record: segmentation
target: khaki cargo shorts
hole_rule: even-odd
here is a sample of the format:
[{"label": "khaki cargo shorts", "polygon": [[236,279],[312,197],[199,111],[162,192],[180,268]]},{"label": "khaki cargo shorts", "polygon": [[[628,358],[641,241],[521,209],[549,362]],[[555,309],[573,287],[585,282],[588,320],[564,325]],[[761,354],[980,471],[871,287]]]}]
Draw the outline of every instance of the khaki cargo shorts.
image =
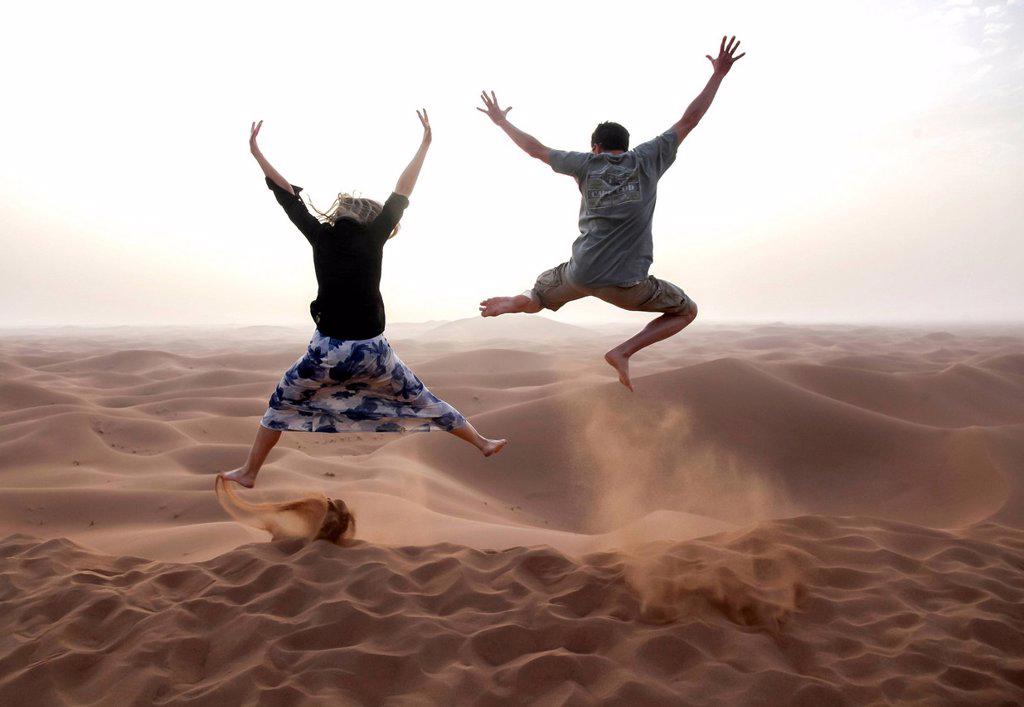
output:
[{"label": "khaki cargo shorts", "polygon": [[568,302],[589,296],[593,296],[623,309],[633,311],[658,312],[670,314],[686,314],[694,304],[681,288],[670,282],[651,276],[641,282],[628,286],[610,286],[591,288],[578,285],[570,280],[566,273],[568,262],[542,273],[528,294],[545,308],[556,311]]}]

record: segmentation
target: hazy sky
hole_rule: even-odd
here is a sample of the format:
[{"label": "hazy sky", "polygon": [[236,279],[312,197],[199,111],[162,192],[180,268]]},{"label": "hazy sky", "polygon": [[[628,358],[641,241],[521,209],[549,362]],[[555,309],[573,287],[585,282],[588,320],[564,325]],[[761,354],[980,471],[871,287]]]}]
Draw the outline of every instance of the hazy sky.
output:
[{"label": "hazy sky", "polygon": [[[703,318],[785,321],[954,320],[1021,319],[1024,304],[1024,1],[952,2],[520,2],[497,9],[490,3],[20,3],[6,6],[0,36],[4,89],[0,146],[0,324],[306,323],[315,285],[309,247],[278,208],[246,146],[250,121],[265,119],[261,143],[267,158],[324,209],[341,189],[384,199],[419,142],[415,107],[428,106],[436,136],[399,236],[386,247],[383,290],[392,322],[473,316],[483,295],[520,293],[544,270],[568,258],[580,199],[574,182],[519,152],[475,107],[480,88],[495,89],[515,123],[554,148],[587,150],[592,127],[601,119],[622,122],[640,143],[669,127],[703,86],[722,33],[736,33],[748,55],[734,67],[701,125],[686,140],[659,188],[653,273],[679,283],[699,303]],[[569,304],[557,317],[570,321],[623,320],[624,314],[600,302]]]}]

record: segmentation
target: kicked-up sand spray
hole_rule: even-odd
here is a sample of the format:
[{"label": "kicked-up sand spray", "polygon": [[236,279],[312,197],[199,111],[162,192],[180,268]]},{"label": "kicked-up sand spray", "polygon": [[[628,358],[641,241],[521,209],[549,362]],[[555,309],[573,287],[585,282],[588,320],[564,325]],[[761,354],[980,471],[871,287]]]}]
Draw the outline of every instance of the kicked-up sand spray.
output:
[{"label": "kicked-up sand spray", "polygon": [[802,593],[800,559],[784,546],[758,540],[756,530],[721,533],[706,539],[664,542],[672,533],[673,512],[707,518],[714,533],[723,521],[738,527],[798,512],[777,489],[772,488],[756,466],[695,436],[685,409],[654,406],[626,417],[616,411],[596,409],[585,428],[586,444],[590,446],[597,483],[594,508],[595,522],[611,530],[617,552],[624,558],[624,577],[637,592],[643,619],[655,622],[674,621],[712,608],[737,623],[777,632],[797,603]]},{"label": "kicked-up sand spray", "polygon": [[290,538],[300,538],[308,540],[323,539],[341,545],[355,533],[355,518],[342,500],[328,498],[322,494],[313,494],[293,500],[278,502],[251,502],[239,496],[232,488],[233,484],[218,476],[215,482],[215,489],[219,503],[232,518],[241,523],[269,532],[274,540]]}]

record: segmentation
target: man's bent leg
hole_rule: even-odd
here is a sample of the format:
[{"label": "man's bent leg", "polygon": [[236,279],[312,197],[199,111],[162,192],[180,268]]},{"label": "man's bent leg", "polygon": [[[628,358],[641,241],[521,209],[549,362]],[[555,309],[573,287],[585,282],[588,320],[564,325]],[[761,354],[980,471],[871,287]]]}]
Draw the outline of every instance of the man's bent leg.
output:
[{"label": "man's bent leg", "polygon": [[508,313],[537,313],[542,309],[542,305],[530,294],[525,293],[515,296],[501,296],[488,298],[480,302],[480,312],[482,317],[497,316]]},{"label": "man's bent leg", "polygon": [[510,313],[536,313],[546,308],[555,311],[568,302],[586,295],[574,287],[565,275],[567,262],[556,267],[546,271],[538,277],[532,289],[522,294],[509,297],[494,297],[483,300],[480,304],[481,316],[487,317]]},{"label": "man's bent leg", "polygon": [[605,354],[605,359],[618,373],[620,382],[632,392],[633,389],[629,373],[629,360],[631,356],[642,349],[676,334],[691,323],[697,316],[697,307],[693,301],[689,299],[687,308],[681,313],[666,313],[653,320],[640,332]]}]

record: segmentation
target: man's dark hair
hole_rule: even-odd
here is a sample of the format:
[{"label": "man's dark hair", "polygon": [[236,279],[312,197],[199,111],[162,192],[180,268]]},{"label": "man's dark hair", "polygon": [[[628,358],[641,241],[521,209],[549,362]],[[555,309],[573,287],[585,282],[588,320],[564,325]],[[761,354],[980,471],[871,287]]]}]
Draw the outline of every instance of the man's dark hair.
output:
[{"label": "man's dark hair", "polygon": [[622,125],[612,122],[603,122],[597,126],[592,135],[591,140],[591,146],[599,146],[604,150],[628,150],[629,144],[629,133]]}]

